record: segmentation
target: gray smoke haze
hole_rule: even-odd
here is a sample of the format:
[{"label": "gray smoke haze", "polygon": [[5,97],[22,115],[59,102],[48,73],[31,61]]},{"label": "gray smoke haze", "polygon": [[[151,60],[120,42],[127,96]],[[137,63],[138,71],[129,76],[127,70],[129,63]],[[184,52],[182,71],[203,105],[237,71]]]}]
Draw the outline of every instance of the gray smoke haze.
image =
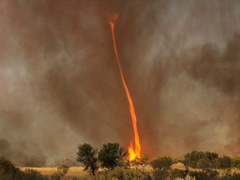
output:
[{"label": "gray smoke haze", "polygon": [[240,5],[239,0],[189,0],[185,1],[171,0],[133,1],[115,0],[94,0],[90,1],[80,0],[41,0],[37,1],[19,0],[1,0],[0,5],[0,154],[9,158],[18,165],[31,166],[37,166],[48,165],[59,159],[68,158],[75,158],[78,144],[86,142],[96,147],[100,147],[104,142],[118,142],[123,146],[128,146],[133,137],[132,123],[128,108],[128,103],[121,81],[113,49],[111,31],[108,20],[111,15],[116,12],[120,15],[115,26],[115,34],[120,58],[127,83],[135,105],[143,154],[148,154],[150,158],[160,155],[169,155],[175,157],[181,157],[187,152],[194,150],[206,150],[213,151],[223,154],[232,154],[239,153],[240,139],[239,129],[240,125],[240,22]]}]

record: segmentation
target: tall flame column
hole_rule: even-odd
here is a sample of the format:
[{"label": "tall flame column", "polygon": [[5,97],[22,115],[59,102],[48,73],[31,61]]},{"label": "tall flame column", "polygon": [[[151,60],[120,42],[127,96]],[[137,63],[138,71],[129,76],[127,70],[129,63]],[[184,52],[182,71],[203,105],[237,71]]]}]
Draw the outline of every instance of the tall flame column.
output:
[{"label": "tall flame column", "polygon": [[126,94],[129,104],[129,108],[131,116],[133,126],[134,134],[134,141],[135,139],[134,149],[131,141],[129,148],[128,146],[128,150],[129,154],[128,160],[131,161],[135,160],[136,158],[140,158],[141,156],[141,146],[139,138],[138,130],[137,125],[137,120],[134,105],[128,88],[123,74],[122,68],[118,54],[117,48],[116,45],[115,35],[114,30],[115,24],[114,24],[117,18],[117,16],[116,14],[113,18],[113,20],[110,20],[109,23],[111,27],[112,35],[114,50],[120,73],[123,86],[125,90]]}]

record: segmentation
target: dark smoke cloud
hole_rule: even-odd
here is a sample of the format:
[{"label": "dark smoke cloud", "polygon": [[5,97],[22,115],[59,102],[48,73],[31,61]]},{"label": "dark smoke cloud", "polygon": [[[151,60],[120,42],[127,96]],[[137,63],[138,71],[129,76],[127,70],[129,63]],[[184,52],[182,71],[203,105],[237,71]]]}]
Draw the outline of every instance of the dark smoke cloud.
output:
[{"label": "dark smoke cloud", "polygon": [[[37,166],[41,166],[45,165],[46,161],[46,160],[45,156],[42,153],[38,151],[39,148],[37,147],[33,147],[34,151],[32,151],[32,154],[28,152],[30,152],[32,147],[29,147],[29,144],[25,144],[25,142],[21,142],[17,145],[19,145],[19,148],[12,148],[12,146],[10,142],[9,142],[5,139],[0,139],[0,145],[1,149],[0,151],[1,155],[9,158],[13,159],[15,164],[18,165],[32,166],[36,167]],[[16,141],[15,143],[17,143]]]},{"label": "dark smoke cloud", "polygon": [[0,154],[8,157],[14,162],[20,165],[31,166],[50,165],[56,160],[68,157],[74,159],[78,144],[86,142],[98,147],[105,142],[118,142],[127,147],[133,138],[133,131],[127,101],[120,77],[113,49],[111,31],[108,21],[112,14],[118,12],[119,17],[115,27],[117,45],[125,77],[134,102],[138,119],[139,132],[143,147],[143,153],[149,155],[151,159],[157,155],[170,155],[176,157],[180,157],[185,153],[194,149],[215,151],[224,154],[238,153],[240,137],[237,128],[239,124],[239,74],[240,66],[239,62],[240,26],[240,6],[238,0],[224,1],[192,0],[181,2],[176,0],[166,1],[125,1],[121,0],[113,1],[108,0],[87,2],[83,0],[60,1],[48,0],[35,1],[17,0],[2,0],[0,4],[0,137]]},{"label": "dark smoke cloud", "polygon": [[209,87],[213,87],[217,88],[224,93],[229,96],[239,98],[240,86],[240,76],[239,78],[240,70],[240,34],[235,34],[227,44],[225,49],[221,53],[217,48],[210,44],[204,45],[201,49],[196,52],[197,56],[194,57],[192,67],[190,72],[193,77],[198,80],[206,86]]}]

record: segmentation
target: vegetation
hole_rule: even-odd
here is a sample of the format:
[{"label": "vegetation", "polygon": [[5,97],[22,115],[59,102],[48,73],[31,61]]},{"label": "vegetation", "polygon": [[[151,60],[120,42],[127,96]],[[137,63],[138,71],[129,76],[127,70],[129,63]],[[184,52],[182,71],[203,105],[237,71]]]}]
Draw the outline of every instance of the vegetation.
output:
[{"label": "vegetation", "polygon": [[46,176],[42,176],[39,172],[32,170],[30,170],[30,169],[23,172],[18,169],[20,168],[16,168],[10,161],[3,157],[0,157],[0,179],[3,180],[47,180],[47,178]]},{"label": "vegetation", "polygon": [[118,143],[106,143],[108,144],[104,144],[102,148],[99,152],[98,154],[98,158],[101,164],[101,167],[104,168],[110,168],[112,170],[117,166],[118,166],[121,161],[123,161],[123,157],[124,159],[127,155],[127,151],[120,147]]},{"label": "vegetation", "polygon": [[85,168],[83,169],[86,170],[91,170],[89,171],[93,174],[91,175],[95,175],[95,172],[98,168],[97,164],[97,160],[96,153],[97,155],[97,150],[95,149],[90,145],[85,143],[86,144],[79,145],[78,148],[77,157],[77,161],[83,164]]},{"label": "vegetation", "polygon": [[150,162],[150,163],[153,168],[154,169],[163,170],[167,170],[171,168],[171,166],[173,163],[172,159],[169,157],[158,157],[158,158]]},{"label": "vegetation", "polygon": [[56,172],[50,177],[54,180],[61,180],[67,173],[69,169],[69,166],[64,164],[60,164],[62,165],[57,166],[57,172]]},{"label": "vegetation", "polygon": [[188,153],[184,156],[184,160],[183,163],[187,166],[189,166],[193,168],[206,168],[215,167],[216,165],[216,161],[218,158],[218,154],[209,152],[196,151],[192,151],[194,152]]},{"label": "vegetation", "polygon": [[96,179],[99,180],[151,180],[151,178],[150,174],[146,173],[145,172],[138,169],[133,169],[122,167],[116,167],[112,170],[109,170],[100,172],[96,175]]},{"label": "vegetation", "polygon": [[224,157],[217,158],[215,162],[215,168],[220,168],[218,169],[222,168],[220,169],[231,168],[232,166],[232,159],[231,158],[227,156],[222,156]]},{"label": "vegetation", "polygon": [[39,172],[32,169],[26,169],[28,170],[24,171],[25,176],[24,174],[24,180],[47,180],[49,179],[45,176],[42,176]]},{"label": "vegetation", "polygon": [[148,157],[149,156],[145,155],[140,158],[136,158],[135,160],[131,161],[131,165],[134,166],[139,166],[137,165],[144,166],[148,164],[148,162],[147,164],[148,158]]},{"label": "vegetation", "polygon": [[240,169],[240,157],[235,157],[237,158],[233,158],[232,161],[232,167],[236,167],[236,168]]},{"label": "vegetation", "polygon": [[196,180],[218,180],[219,178],[219,173],[217,171],[208,169],[203,169],[203,171],[198,171],[200,172],[195,171],[189,172],[189,174],[191,177],[195,177]]},{"label": "vegetation", "polygon": [[[69,173],[69,166],[75,164],[68,159],[56,163],[57,169],[46,177],[36,170],[30,169],[21,170],[13,165],[12,162],[3,157],[0,157],[0,179],[3,180],[79,180],[135,180],[192,180],[240,180],[240,169],[236,171],[236,168],[240,168],[240,157],[231,158],[227,156],[218,157],[218,154],[210,152],[194,151],[185,155],[183,160],[174,160],[169,157],[159,157],[149,163],[146,155],[141,158],[129,163],[126,159],[127,153],[126,149],[120,147],[118,143],[108,143],[103,145],[99,152],[89,144],[83,144],[78,146],[77,159],[83,165],[84,169],[90,171],[89,175],[85,174],[70,176]],[[179,163],[183,167],[176,167]],[[98,171],[98,167],[102,167],[102,169]]]},{"label": "vegetation", "polygon": [[211,168],[224,169],[233,167],[240,168],[240,158],[236,158],[232,159],[229,157],[228,156],[218,157],[218,154],[209,152],[196,151],[192,151],[194,152],[188,153],[184,156],[184,158],[183,162],[186,167],[198,168],[200,169],[207,168]]}]

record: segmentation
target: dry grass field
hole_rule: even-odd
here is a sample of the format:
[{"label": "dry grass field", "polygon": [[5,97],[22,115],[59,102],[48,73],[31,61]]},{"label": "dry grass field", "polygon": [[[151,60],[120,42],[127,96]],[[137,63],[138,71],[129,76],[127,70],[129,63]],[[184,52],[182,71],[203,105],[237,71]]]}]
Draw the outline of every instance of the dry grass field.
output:
[{"label": "dry grass field", "polygon": [[[22,167],[21,170],[31,169],[35,170],[39,172],[43,175],[45,175],[50,176],[56,172],[57,172],[57,168],[55,167]],[[87,176],[89,172],[83,171],[83,167],[70,167],[68,172],[65,177],[80,177]],[[185,168],[183,164],[181,163],[176,163],[172,165],[172,169],[176,169],[185,170]],[[142,166],[134,167],[131,168],[140,168],[142,171],[149,172],[149,174],[152,170],[151,166],[147,165],[147,166],[140,167]],[[219,172],[220,176],[224,175],[227,171],[228,170],[222,169],[213,169],[216,170]],[[240,173],[240,170],[236,168],[232,168],[231,170],[231,174],[236,173]],[[189,168],[190,171],[201,171],[201,169],[197,169]],[[100,170],[101,172],[101,169]]]},{"label": "dry grass field", "polygon": [[[19,168],[23,171],[27,169],[31,169],[35,170],[39,172],[43,175],[51,176],[52,175],[56,172],[57,172],[57,168],[55,167],[22,167],[24,168]],[[70,167],[68,173],[67,172],[66,177],[81,177],[87,175],[87,172],[82,170],[84,169],[81,167]]]}]

